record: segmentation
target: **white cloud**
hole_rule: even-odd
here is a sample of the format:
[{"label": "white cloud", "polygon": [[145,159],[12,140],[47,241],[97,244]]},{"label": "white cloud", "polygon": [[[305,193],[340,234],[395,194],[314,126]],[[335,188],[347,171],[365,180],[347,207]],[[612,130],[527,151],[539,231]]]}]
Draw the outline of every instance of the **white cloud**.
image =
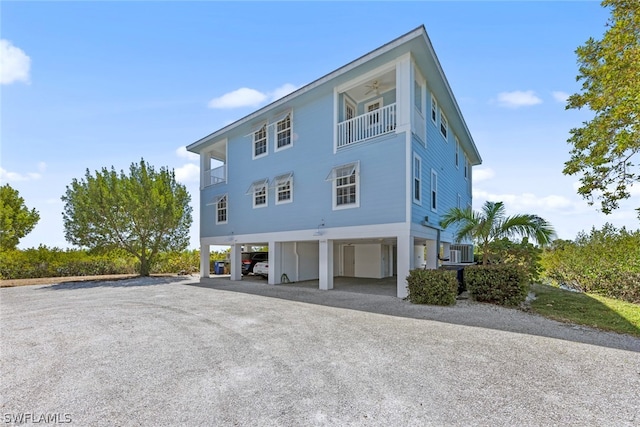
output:
[{"label": "white cloud", "polygon": [[298,87],[294,85],[289,83],[285,83],[285,84],[276,89],[269,94],[269,98],[273,101],[274,101],[283,97],[296,90]]},{"label": "white cloud", "polygon": [[190,163],[188,163],[174,170],[175,174],[176,180],[182,183],[194,182],[198,182],[200,173],[199,174],[200,169],[198,166]]},{"label": "white cloud", "polygon": [[25,181],[36,180],[40,179],[46,170],[46,163],[40,161],[37,166],[38,172],[30,172],[24,173],[12,172],[0,167],[0,182],[12,182]]},{"label": "white cloud", "polygon": [[542,103],[542,99],[537,96],[534,91],[530,90],[526,91],[521,91],[503,92],[499,93],[497,99],[498,105],[508,108],[517,108],[525,106],[531,106]]},{"label": "white cloud", "polygon": [[473,193],[475,202],[481,201],[480,205],[487,201],[491,201],[495,202],[500,201],[504,202],[507,210],[522,213],[536,214],[544,217],[543,212],[562,212],[568,214],[584,207],[582,203],[579,204],[566,197],[558,195],[538,196],[532,193],[512,194],[494,194],[481,190],[474,189]]},{"label": "white cloud", "polygon": [[199,159],[199,155],[198,154],[187,151],[185,146],[182,146],[175,150],[177,156],[188,160],[195,161]]},{"label": "white cloud", "polygon": [[5,39],[0,39],[0,84],[9,84],[20,81],[28,84],[30,80],[30,69],[31,59],[26,55],[24,51],[14,45],[9,41]]},{"label": "white cloud", "polygon": [[553,91],[552,94],[553,97],[557,102],[565,104],[566,103],[569,96],[571,96],[567,93],[562,91]]},{"label": "white cloud", "polygon": [[475,169],[474,167],[473,172],[473,181],[475,182],[479,182],[488,180],[494,177],[495,173],[493,169],[489,168]]},{"label": "white cloud", "polygon": [[297,89],[297,86],[286,82],[285,84],[269,92],[262,92],[255,89],[244,87],[225,94],[219,97],[211,99],[208,104],[209,108],[220,109],[228,109],[244,107],[256,107],[263,104],[274,101],[281,98]]}]

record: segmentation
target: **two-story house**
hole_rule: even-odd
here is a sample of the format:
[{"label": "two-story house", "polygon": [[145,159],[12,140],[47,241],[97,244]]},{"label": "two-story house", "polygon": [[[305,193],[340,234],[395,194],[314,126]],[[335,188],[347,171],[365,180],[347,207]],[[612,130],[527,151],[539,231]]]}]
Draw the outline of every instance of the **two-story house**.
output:
[{"label": "two-story house", "polygon": [[269,284],[279,284],[285,277],[291,281],[318,280],[320,289],[332,289],[335,276],[379,278],[397,276],[397,297],[407,296],[406,277],[412,268],[436,268],[441,257],[460,262],[472,261],[472,246],[466,242],[453,242],[453,230],[441,230],[438,224],[442,215],[451,207],[470,207],[472,200],[472,166],[481,164],[481,158],[431,44],[425,29],[421,26],[233,123],[189,145],[187,149],[201,156],[200,216],[201,276],[208,278],[210,245],[231,246],[231,280],[241,280],[241,252],[243,247],[269,246]]}]

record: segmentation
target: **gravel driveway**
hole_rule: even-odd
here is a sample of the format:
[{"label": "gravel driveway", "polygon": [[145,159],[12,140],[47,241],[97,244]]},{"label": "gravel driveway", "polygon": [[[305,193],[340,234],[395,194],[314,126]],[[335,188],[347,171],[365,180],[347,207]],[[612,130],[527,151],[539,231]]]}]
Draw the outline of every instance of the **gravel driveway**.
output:
[{"label": "gravel driveway", "polygon": [[448,308],[416,306],[392,297],[307,289],[214,279],[201,282],[195,278],[139,278],[112,282],[87,282],[0,289],[1,350],[0,369],[0,403],[4,425],[19,424],[20,419],[44,425],[44,417],[69,425],[90,426],[231,425],[248,426],[347,425],[384,426],[427,425],[640,425],[640,339],[565,325],[515,310],[467,302]]}]

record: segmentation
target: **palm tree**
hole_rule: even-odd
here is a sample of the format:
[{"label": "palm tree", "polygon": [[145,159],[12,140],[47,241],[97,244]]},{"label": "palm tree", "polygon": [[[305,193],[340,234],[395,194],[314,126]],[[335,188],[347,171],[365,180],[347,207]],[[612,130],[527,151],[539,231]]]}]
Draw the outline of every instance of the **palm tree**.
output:
[{"label": "palm tree", "polygon": [[483,254],[483,264],[487,263],[489,245],[492,241],[506,237],[510,238],[517,235],[532,238],[542,245],[550,243],[556,235],[552,225],[544,219],[536,215],[528,214],[506,216],[506,211],[503,202],[493,202],[487,201],[480,212],[469,209],[452,208],[441,218],[440,225],[444,229],[453,224],[458,224],[459,228],[454,236],[457,241],[472,239],[479,245]]}]

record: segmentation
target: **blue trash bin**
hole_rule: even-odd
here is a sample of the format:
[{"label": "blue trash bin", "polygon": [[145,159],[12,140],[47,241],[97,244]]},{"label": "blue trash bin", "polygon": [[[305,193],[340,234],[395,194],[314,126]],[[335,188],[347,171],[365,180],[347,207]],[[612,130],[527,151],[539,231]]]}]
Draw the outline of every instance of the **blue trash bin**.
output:
[{"label": "blue trash bin", "polygon": [[224,274],[224,262],[222,261],[215,261],[214,269],[214,273],[217,275],[221,275]]}]

